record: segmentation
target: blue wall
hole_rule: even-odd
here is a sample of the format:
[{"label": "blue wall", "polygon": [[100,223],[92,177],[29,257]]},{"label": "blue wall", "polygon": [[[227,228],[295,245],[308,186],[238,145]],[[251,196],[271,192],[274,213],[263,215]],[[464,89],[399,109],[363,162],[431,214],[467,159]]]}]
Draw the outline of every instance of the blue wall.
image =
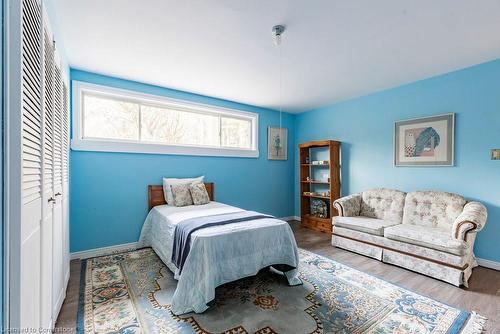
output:
[{"label": "blue wall", "polygon": [[[315,139],[334,139],[342,142],[342,191],[344,195],[358,192],[371,187],[386,187],[409,191],[421,189],[434,189],[458,193],[472,200],[479,200],[487,206],[489,213],[487,226],[478,236],[475,249],[476,256],[489,260],[500,261],[500,246],[498,242],[500,234],[500,161],[490,160],[490,149],[500,147],[500,59],[483,64],[418,82],[321,108],[298,115],[295,121],[296,144]],[[455,143],[455,167],[395,167],[393,163],[393,133],[394,121],[439,114],[456,112]],[[299,215],[299,189],[295,186],[295,213]],[[295,184],[298,184],[298,163],[296,154],[295,169]]]},{"label": "blue wall", "polygon": [[[75,70],[71,70],[71,79],[83,81],[259,113],[259,139],[260,159],[110,153],[71,151],[71,252],[136,241],[147,210],[146,184],[160,184],[163,176],[187,177],[205,174],[208,180],[216,183],[216,199],[223,202],[280,216],[299,215],[297,144],[305,141],[330,138],[342,141],[342,191],[344,195],[373,187],[390,187],[408,191],[420,189],[435,189],[459,193],[470,199],[482,201],[489,210],[488,225],[478,236],[475,250],[478,257],[500,262],[500,248],[496,242],[500,233],[500,162],[489,160],[490,148],[500,147],[500,59],[444,75],[321,108],[297,115],[284,114],[284,126],[289,129],[289,161],[268,161],[266,157],[267,125],[278,125],[278,113],[274,111]],[[393,162],[393,127],[396,120],[435,115],[456,112],[455,149],[455,167],[394,167]]]},{"label": "blue wall", "polygon": [[283,113],[283,126],[289,128],[288,161],[267,161],[267,126],[279,126],[279,113],[274,111],[139,83],[71,69],[70,76],[71,80],[76,80],[136,91],[259,113],[259,158],[235,158],[114,153],[71,151],[70,208],[70,236],[72,252],[137,241],[147,212],[147,184],[161,184],[163,176],[178,177],[205,175],[207,181],[215,182],[215,196],[217,201],[275,215],[280,217],[293,215],[293,193],[294,187],[293,152],[294,124],[292,115]]}]

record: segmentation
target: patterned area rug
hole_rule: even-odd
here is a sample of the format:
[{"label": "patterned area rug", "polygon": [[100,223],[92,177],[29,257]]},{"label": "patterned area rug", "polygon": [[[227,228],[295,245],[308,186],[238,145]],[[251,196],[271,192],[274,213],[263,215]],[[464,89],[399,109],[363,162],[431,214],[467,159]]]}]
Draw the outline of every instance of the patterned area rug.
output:
[{"label": "patterned area rug", "polygon": [[216,298],[207,311],[202,314],[173,315],[170,311],[170,301],[177,286],[173,275],[150,248],[83,260],[78,319],[78,333],[298,333],[433,333],[480,333],[486,319],[475,314],[460,310],[404,289],[326,258],[300,249],[302,286],[289,287],[283,276],[263,270],[256,275],[216,288]]}]

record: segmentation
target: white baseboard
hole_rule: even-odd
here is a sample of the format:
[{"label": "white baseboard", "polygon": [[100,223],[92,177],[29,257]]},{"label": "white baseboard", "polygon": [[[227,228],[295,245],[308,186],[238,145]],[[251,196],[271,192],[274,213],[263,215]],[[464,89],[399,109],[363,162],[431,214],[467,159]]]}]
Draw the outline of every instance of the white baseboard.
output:
[{"label": "white baseboard", "polygon": [[105,247],[87,250],[83,251],[73,252],[70,255],[71,260],[76,259],[85,259],[100,256],[106,255],[127,250],[136,249],[137,247],[137,242],[133,242],[131,243],[123,244]]},{"label": "white baseboard", "polygon": [[500,262],[498,262],[490,260],[478,258],[476,258],[478,265],[484,267],[500,271]]}]

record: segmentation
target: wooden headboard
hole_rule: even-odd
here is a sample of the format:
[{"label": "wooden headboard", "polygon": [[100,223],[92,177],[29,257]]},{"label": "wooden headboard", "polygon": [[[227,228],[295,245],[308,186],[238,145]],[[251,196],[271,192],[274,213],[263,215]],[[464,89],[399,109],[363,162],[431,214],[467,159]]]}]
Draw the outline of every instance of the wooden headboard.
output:
[{"label": "wooden headboard", "polygon": [[[166,203],[164,196],[163,186],[161,185],[148,185],[148,209],[149,211],[154,207],[158,205],[165,205]],[[205,183],[205,186],[210,199],[212,202],[214,199],[214,183]]]}]

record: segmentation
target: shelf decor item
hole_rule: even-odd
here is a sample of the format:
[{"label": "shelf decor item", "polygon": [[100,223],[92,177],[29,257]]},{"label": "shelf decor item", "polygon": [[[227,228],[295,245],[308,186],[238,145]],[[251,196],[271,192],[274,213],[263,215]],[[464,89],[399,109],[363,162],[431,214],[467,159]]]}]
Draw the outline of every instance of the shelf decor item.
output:
[{"label": "shelf decor item", "polygon": [[287,128],[282,128],[268,127],[268,160],[287,160]]},{"label": "shelf decor item", "polygon": [[394,162],[396,166],[453,166],[454,162],[454,113],[430,117],[413,119],[395,122],[394,147]]},{"label": "shelf decor item", "polygon": [[321,218],[327,218],[328,216],[328,207],[325,201],[323,200],[317,199],[313,199],[311,202],[311,215]]},{"label": "shelf decor item", "polygon": [[[333,206],[333,202],[340,197],[340,142],[329,140],[323,140],[321,141],[313,141],[299,144],[299,155],[300,175],[299,179],[301,196],[300,200],[301,206],[301,226],[311,229],[327,233],[332,233],[332,217],[337,215],[337,211]],[[328,160],[320,160],[328,157]]]}]

